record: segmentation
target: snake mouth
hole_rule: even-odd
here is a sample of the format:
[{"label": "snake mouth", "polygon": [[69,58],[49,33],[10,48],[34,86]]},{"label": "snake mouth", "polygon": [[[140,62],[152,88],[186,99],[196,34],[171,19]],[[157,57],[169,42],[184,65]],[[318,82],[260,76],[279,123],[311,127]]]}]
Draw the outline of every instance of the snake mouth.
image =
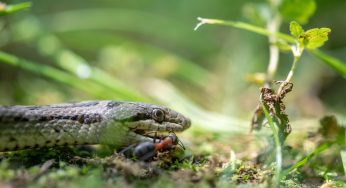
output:
[{"label": "snake mouth", "polygon": [[138,136],[143,137],[150,139],[154,139],[161,138],[168,136],[170,132],[163,132],[151,131],[135,130],[136,131],[132,131]]},{"label": "snake mouth", "polygon": [[177,123],[171,122],[162,122],[160,123],[150,119],[148,120],[142,120],[135,122],[129,122],[127,123],[130,131],[134,133],[139,136],[150,138],[161,137],[167,136],[169,133],[176,132],[181,132],[190,127],[190,120],[186,121]]}]

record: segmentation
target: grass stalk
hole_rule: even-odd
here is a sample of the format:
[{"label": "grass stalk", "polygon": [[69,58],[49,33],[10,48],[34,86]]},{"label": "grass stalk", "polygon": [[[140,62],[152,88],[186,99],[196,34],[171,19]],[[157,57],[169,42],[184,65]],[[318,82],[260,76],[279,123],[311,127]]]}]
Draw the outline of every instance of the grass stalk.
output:
[{"label": "grass stalk", "polygon": [[281,178],[282,162],[282,145],[279,138],[279,134],[278,129],[268,111],[267,108],[264,103],[263,104],[261,100],[261,105],[266,118],[269,125],[273,133],[274,140],[276,153],[276,163],[275,182],[278,186]]}]

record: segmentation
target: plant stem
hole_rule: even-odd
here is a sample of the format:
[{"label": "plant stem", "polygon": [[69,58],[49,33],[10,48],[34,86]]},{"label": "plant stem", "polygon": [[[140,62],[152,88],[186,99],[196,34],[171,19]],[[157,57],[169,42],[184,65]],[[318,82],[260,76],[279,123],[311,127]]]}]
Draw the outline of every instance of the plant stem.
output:
[{"label": "plant stem", "polygon": [[[268,37],[270,46],[269,47],[269,62],[268,66],[267,71],[265,86],[269,86],[270,87],[272,81],[276,73],[278,65],[279,59],[279,49],[277,45],[276,44],[279,38],[275,35],[269,35]],[[277,11],[277,7],[279,3],[279,1],[275,0],[273,0],[269,3],[271,3],[274,14],[273,18],[269,20],[267,26],[267,30],[271,33],[276,33],[278,32],[281,25],[281,17],[279,13]]]},{"label": "plant stem", "polygon": [[289,43],[295,43],[295,39],[291,36],[283,33],[277,32],[271,32],[267,31],[267,29],[249,24],[247,23],[235,21],[228,21],[217,19],[211,19],[198,17],[197,19],[200,21],[196,26],[194,29],[195,30],[196,30],[201,26],[205,24],[213,24],[220,25],[229,26],[249,31],[266,36],[274,35],[278,38],[283,40]]},{"label": "plant stem", "polygon": [[275,175],[276,179],[276,183],[278,186],[281,177],[282,163],[282,144],[280,141],[279,135],[279,131],[272,118],[268,111],[266,106],[265,105],[262,101],[262,99],[259,100],[261,100],[260,102],[265,116],[271,129],[273,133],[274,140],[276,152],[276,170]]},{"label": "plant stem", "polygon": [[294,58],[291,69],[286,78],[284,82],[282,82],[278,90],[277,95],[279,98],[283,90],[286,85],[286,84],[290,82],[293,76],[296,69],[297,62],[298,62],[304,49],[300,47],[299,43],[296,44],[298,45],[291,47],[294,57]]}]

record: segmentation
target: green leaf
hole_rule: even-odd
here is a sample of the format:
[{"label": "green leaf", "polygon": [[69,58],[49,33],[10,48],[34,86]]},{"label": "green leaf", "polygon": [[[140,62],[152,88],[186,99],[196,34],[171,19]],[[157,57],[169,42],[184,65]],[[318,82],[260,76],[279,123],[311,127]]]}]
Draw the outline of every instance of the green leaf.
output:
[{"label": "green leaf", "polygon": [[328,39],[328,35],[331,31],[331,29],[329,28],[315,28],[307,31],[300,35],[299,41],[303,43],[306,48],[311,49],[315,49],[323,45]]},{"label": "green leaf", "polygon": [[303,24],[307,22],[309,18],[313,15],[316,9],[316,5],[315,0],[283,0],[279,7],[279,11],[280,13],[286,21],[295,20],[300,23]]},{"label": "green leaf", "polygon": [[291,35],[297,38],[303,33],[304,33],[304,31],[300,24],[295,21],[292,21],[290,24],[290,31]]}]

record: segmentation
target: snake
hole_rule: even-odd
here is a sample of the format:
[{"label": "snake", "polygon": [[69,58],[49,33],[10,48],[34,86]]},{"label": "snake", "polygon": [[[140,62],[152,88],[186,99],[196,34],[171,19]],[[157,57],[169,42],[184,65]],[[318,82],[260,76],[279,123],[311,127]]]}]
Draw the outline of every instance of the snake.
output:
[{"label": "snake", "polygon": [[118,148],[145,141],[152,140],[156,134],[167,134],[171,132],[181,132],[187,129],[191,126],[191,120],[182,114],[167,107],[157,105],[138,102],[122,101],[103,101],[89,101],[73,103],[29,106],[18,105],[12,106],[0,106],[0,151],[12,151],[24,149],[70,145],[86,145],[93,144],[110,145]]}]

